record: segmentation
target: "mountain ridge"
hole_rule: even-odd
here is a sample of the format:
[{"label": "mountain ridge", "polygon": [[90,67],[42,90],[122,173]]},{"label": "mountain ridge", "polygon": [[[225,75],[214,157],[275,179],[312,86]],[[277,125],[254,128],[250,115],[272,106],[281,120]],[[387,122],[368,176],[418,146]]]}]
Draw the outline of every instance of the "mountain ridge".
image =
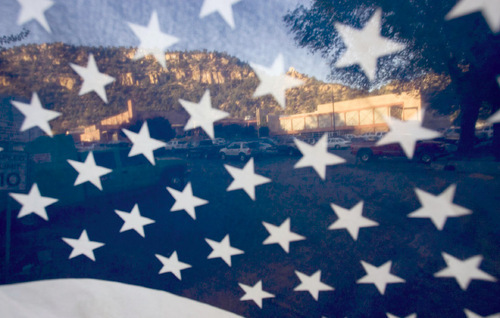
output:
[{"label": "mountain ridge", "polygon": [[[289,75],[304,80],[305,85],[287,90],[286,109],[282,110],[271,95],[253,99],[253,93],[260,82],[250,65],[234,57],[222,52],[196,51],[166,51],[167,68],[163,68],[152,56],[133,61],[135,48],[83,47],[57,43],[55,44],[33,44],[16,47],[0,51],[0,94],[24,101],[29,101],[34,91],[38,94],[44,107],[64,114],[51,122],[54,132],[61,133],[78,127],[94,124],[106,117],[126,111],[127,100],[132,100],[135,109],[141,112],[185,112],[180,104],[179,99],[198,102],[205,91],[209,88],[213,107],[229,112],[232,117],[239,118],[255,115],[257,107],[267,113],[282,114],[293,114],[315,111],[318,104],[355,98],[370,95],[368,92],[350,88],[339,84],[326,83],[299,73],[292,68],[288,70]],[[83,66],[87,66],[89,54],[93,54],[100,72],[113,76],[116,80],[105,88],[110,103],[105,104],[94,92],[78,96],[83,79],[70,67],[70,63]]]}]

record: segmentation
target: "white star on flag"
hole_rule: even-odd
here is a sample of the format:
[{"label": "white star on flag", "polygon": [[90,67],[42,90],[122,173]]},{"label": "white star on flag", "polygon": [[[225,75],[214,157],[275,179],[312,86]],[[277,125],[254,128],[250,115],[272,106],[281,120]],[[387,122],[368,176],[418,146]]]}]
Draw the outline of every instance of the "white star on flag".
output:
[{"label": "white star on flag", "polygon": [[157,61],[161,64],[163,68],[166,68],[165,50],[179,41],[177,37],[164,33],[160,30],[160,26],[158,18],[157,12],[153,10],[149,23],[147,27],[132,23],[128,23],[129,26],[135,34],[140,39],[140,44],[133,59],[136,60],[140,59],[149,55],[153,55]]},{"label": "white star on flag", "polygon": [[19,26],[33,19],[39,22],[42,27],[48,32],[51,33],[51,30],[45,16],[45,11],[52,7],[55,3],[51,0],[17,0],[17,1],[21,7],[21,10],[18,17],[17,24]]},{"label": "white star on flag", "polygon": [[242,301],[247,300],[251,300],[255,302],[259,308],[262,308],[262,300],[266,298],[273,298],[276,296],[272,294],[262,290],[262,280],[259,280],[254,286],[250,286],[240,283],[239,284],[240,287],[244,290],[245,294],[240,300]]},{"label": "white star on flag", "polygon": [[320,291],[333,291],[334,288],[326,284],[325,284],[320,281],[321,277],[321,270],[319,270],[310,276],[295,270],[295,273],[302,283],[296,287],[293,291],[308,291],[315,300],[318,301]]},{"label": "white star on flag", "polygon": [[500,31],[500,0],[460,0],[445,17],[446,20],[450,20],[476,12],[480,11],[483,15],[491,30],[496,33]]},{"label": "white star on flag", "polygon": [[230,244],[230,239],[228,233],[220,242],[215,241],[205,238],[206,242],[207,242],[213,250],[209,255],[207,259],[219,258],[223,259],[230,268],[231,266],[231,256],[237,255],[244,254],[244,251],[233,247]]},{"label": "white star on flag", "polygon": [[106,244],[100,242],[90,241],[86,230],[83,230],[79,238],[80,239],[63,238],[61,239],[73,248],[73,249],[69,257],[69,259],[73,258],[80,255],[84,255],[93,261],[95,261],[94,250],[101,247]]},{"label": "white star on flag", "polygon": [[15,200],[22,205],[22,207],[18,215],[18,219],[33,213],[48,221],[48,216],[46,211],[46,207],[59,201],[58,199],[47,197],[41,196],[39,189],[36,183],[34,183],[31,188],[28,194],[10,193],[8,194]]},{"label": "white star on flag", "polygon": [[329,230],[342,229],[346,229],[355,241],[357,239],[360,228],[378,226],[378,223],[362,216],[363,205],[363,201],[361,201],[350,209],[346,209],[331,203],[331,207],[338,216],[338,220],[331,224],[328,228]]},{"label": "white star on flag", "polygon": [[234,179],[227,189],[227,191],[242,189],[246,192],[251,199],[255,201],[255,188],[256,186],[271,182],[271,179],[265,177],[254,173],[254,162],[253,158],[251,158],[245,165],[242,169],[227,165],[224,166],[228,172]]},{"label": "white star on flag", "polygon": [[233,29],[235,28],[235,25],[233,16],[232,5],[241,1],[242,0],[204,0],[199,17],[202,18],[215,12],[218,12],[228,25]]},{"label": "white star on flag", "polygon": [[171,273],[176,276],[179,280],[182,280],[181,274],[181,270],[187,269],[192,267],[191,265],[181,262],[178,260],[178,256],[176,251],[174,251],[171,255],[170,257],[165,257],[156,253],[155,255],[158,259],[163,265],[163,266],[160,271],[159,274],[167,273]]},{"label": "white star on flag", "polygon": [[193,195],[192,186],[190,181],[184,188],[182,192],[169,187],[166,188],[170,194],[175,200],[175,204],[171,207],[170,212],[180,211],[184,210],[194,219],[196,219],[195,208],[199,206],[204,205],[209,203],[208,201],[197,197]]},{"label": "white star on flag", "polygon": [[86,159],[84,163],[72,160],[67,160],[68,162],[78,173],[77,179],[76,179],[74,184],[75,186],[86,182],[90,182],[100,190],[102,191],[102,187],[100,177],[107,174],[111,173],[113,169],[109,169],[101,166],[96,165],[93,154],[92,152],[89,152]]},{"label": "white star on flag", "polygon": [[473,279],[480,280],[495,282],[498,280],[489,274],[479,269],[480,264],[484,258],[480,255],[474,256],[462,261],[448,254],[443,252],[442,255],[447,265],[446,268],[434,274],[434,276],[442,278],[451,277],[455,278],[461,289],[465,291],[468,287],[470,283]]},{"label": "white star on flag", "polygon": [[497,111],[487,119],[487,122],[491,124],[500,123],[500,110]]},{"label": "white star on flag", "polygon": [[260,80],[260,83],[253,95],[254,98],[271,94],[282,108],[282,109],[286,109],[286,90],[303,85],[304,81],[285,74],[284,71],[284,59],[282,54],[279,54],[274,61],[272,66],[269,68],[256,64],[251,63],[251,66]]},{"label": "white star on flag", "polygon": [[[389,313],[386,313],[387,317],[388,318],[400,318],[397,316],[393,315]],[[417,315],[415,314],[411,314],[405,317],[406,318],[417,318]]]},{"label": "white star on flag", "polygon": [[453,203],[453,199],[456,191],[456,184],[452,184],[444,191],[440,195],[436,196],[417,188],[415,190],[418,197],[422,205],[422,207],[407,216],[411,218],[430,218],[431,220],[438,230],[442,230],[448,217],[458,217],[471,214],[473,211]]},{"label": "white star on flag", "polygon": [[289,252],[290,241],[291,242],[303,240],[307,239],[303,236],[290,231],[290,226],[291,222],[289,217],[279,226],[277,226],[264,222],[262,222],[264,226],[270,235],[263,243],[264,245],[275,244],[279,244],[283,248],[286,253],[290,253]]},{"label": "white star on flag", "polygon": [[405,49],[405,45],[386,38],[382,37],[380,33],[381,29],[381,23],[382,9],[377,9],[371,18],[365,25],[363,29],[359,30],[340,23],[335,23],[335,27],[347,48],[347,49],[337,61],[334,67],[341,68],[346,67],[351,65],[358,64],[371,82],[375,79],[377,70],[377,62],[378,58],[388,55],[394,54]]},{"label": "white star on flag", "polygon": [[466,316],[466,318],[500,318],[500,313],[490,315],[486,316],[482,316],[471,311],[467,309],[464,309],[464,312]]},{"label": "white star on flag", "polygon": [[164,142],[150,137],[149,129],[146,120],[141,127],[139,133],[135,133],[131,131],[126,129],[122,129],[126,136],[132,141],[133,145],[128,155],[128,157],[136,156],[141,154],[145,156],[152,165],[155,165],[155,160],[153,152],[155,150],[163,147],[167,144]]},{"label": "white star on flag", "polygon": [[358,284],[374,284],[380,293],[384,295],[387,284],[392,283],[403,283],[406,281],[401,278],[390,273],[392,262],[393,261],[389,261],[382,265],[378,267],[372,265],[363,261],[361,261],[362,266],[367,273],[368,274],[357,281]]},{"label": "white star on flag", "polygon": [[195,103],[179,99],[180,104],[182,105],[185,110],[189,113],[190,117],[184,128],[185,131],[200,127],[206,132],[208,136],[212,139],[214,138],[214,130],[213,126],[214,122],[220,120],[229,116],[229,113],[215,108],[212,108],[210,95],[210,91],[206,90],[203,95],[199,103]]},{"label": "white star on flag", "polygon": [[393,118],[386,117],[386,122],[390,128],[390,131],[381,138],[376,144],[377,146],[395,143],[399,143],[407,157],[411,159],[414,154],[416,145],[418,140],[424,140],[436,138],[441,136],[440,133],[430,129],[422,127],[422,123],[418,120],[413,120],[403,121]]},{"label": "white star on flag", "polygon": [[93,91],[106,103],[108,103],[107,94],[106,96],[105,86],[110,84],[114,82],[115,78],[106,74],[99,72],[96,62],[94,58],[93,54],[89,54],[88,65],[84,67],[71,63],[70,64],[71,68],[82,77],[83,81],[82,85],[79,92],[79,96],[80,96]]},{"label": "white star on flag", "polygon": [[124,223],[120,230],[120,233],[126,231],[130,230],[134,230],[143,237],[145,237],[144,226],[151,224],[156,222],[151,219],[141,216],[138,204],[135,204],[131,212],[127,212],[116,210],[115,211],[120,218],[124,221]]},{"label": "white star on flag", "polygon": [[34,127],[38,127],[48,135],[52,137],[53,135],[52,131],[48,122],[60,116],[61,113],[52,110],[44,109],[42,106],[37,93],[33,93],[32,98],[29,104],[22,103],[17,101],[11,101],[12,105],[16,107],[25,117],[25,118],[21,127],[20,130],[22,132]]},{"label": "white star on flag", "polygon": [[294,141],[297,147],[302,154],[302,158],[295,164],[294,168],[312,167],[324,181],[326,177],[326,166],[331,165],[341,164],[347,161],[341,157],[335,155],[328,152],[327,134],[324,134],[313,146],[307,143],[295,138]]}]

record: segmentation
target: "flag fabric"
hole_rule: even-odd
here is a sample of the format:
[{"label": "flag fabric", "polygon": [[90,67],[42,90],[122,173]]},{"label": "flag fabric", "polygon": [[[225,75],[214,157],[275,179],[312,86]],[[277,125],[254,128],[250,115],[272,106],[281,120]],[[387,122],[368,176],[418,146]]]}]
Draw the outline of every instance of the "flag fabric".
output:
[{"label": "flag fabric", "polygon": [[[401,144],[405,158],[363,164],[349,150],[330,150],[327,132],[316,135],[314,143],[297,137],[292,142],[294,156],[253,152],[252,142],[228,138],[222,161],[220,152],[195,152],[165,139],[148,118],[141,118],[136,126],[120,125],[136,115],[131,110],[112,118],[117,140],[93,146],[74,141],[71,130],[82,127],[64,127],[68,134],[53,134],[52,125],[61,126],[66,114],[53,108],[28,86],[23,96],[2,96],[0,130],[0,225],[1,231],[0,317],[490,317],[500,316],[500,208],[498,163],[469,161],[463,170],[449,171],[438,166],[415,163],[422,158],[418,140],[441,136],[415,121],[387,120],[390,130],[381,144]],[[62,42],[75,46],[134,46],[124,64],[146,61],[155,67],[168,68],[170,61],[164,57],[169,50],[220,50],[251,62],[260,84],[252,99],[266,95],[278,110],[287,109],[285,93],[306,83],[285,70],[284,59],[324,81],[326,62],[318,55],[310,56],[294,46],[291,34],[280,44],[285,28],[275,20],[304,1],[202,0],[198,1],[94,1],[6,0],[3,26],[14,36],[2,38],[3,53],[29,43],[38,46],[42,57],[45,43]],[[128,96],[114,96],[112,86],[126,81],[126,74],[113,74],[92,54],[75,54],[74,61],[64,67],[80,79],[63,95],[71,101],[82,97],[82,107],[91,107],[88,98],[102,109]],[[386,40],[380,31],[381,9],[375,10],[364,29],[351,30],[343,24],[341,34],[351,55],[342,58],[342,66],[359,63],[370,79],[376,78],[377,58],[403,50],[405,45]],[[177,111],[184,113],[184,124],[177,133],[202,136],[215,143],[219,132],[214,125],[231,117],[230,109],[218,109],[220,96],[208,89],[200,89],[197,100],[178,98]],[[357,56],[363,31],[375,42],[393,46]],[[0,80],[6,88],[17,79],[6,71],[10,62],[0,63]],[[19,63],[60,63],[57,55]],[[462,0],[454,15],[478,5]],[[499,19],[484,8],[498,8],[492,4],[483,8],[490,24]],[[78,134],[96,134],[99,128],[89,125]],[[261,25],[278,28],[266,35]],[[231,103],[238,105],[238,96],[225,96]],[[261,37],[251,30],[255,26]]]}]

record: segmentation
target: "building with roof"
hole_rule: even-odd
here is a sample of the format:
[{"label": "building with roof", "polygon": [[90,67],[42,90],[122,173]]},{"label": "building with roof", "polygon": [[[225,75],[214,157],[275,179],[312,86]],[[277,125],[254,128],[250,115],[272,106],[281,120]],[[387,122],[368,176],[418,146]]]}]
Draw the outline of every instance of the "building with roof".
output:
[{"label": "building with roof", "polygon": [[422,101],[419,93],[413,92],[411,93],[389,94],[355,99],[318,105],[316,112],[299,114],[279,116],[268,115],[267,118],[269,128],[272,134],[276,135],[297,134],[309,134],[330,132],[334,132],[342,134],[353,133],[359,133],[383,131],[388,131],[388,126],[385,121],[385,117],[393,117],[402,120],[417,119],[421,120],[422,108]]},{"label": "building with roof", "polygon": [[89,142],[112,141],[117,141],[120,129],[123,125],[131,123],[135,116],[135,114],[131,100],[128,100],[127,105],[127,111],[121,113],[101,120],[99,124],[87,126],[83,128],[83,133],[79,135],[79,142]]}]

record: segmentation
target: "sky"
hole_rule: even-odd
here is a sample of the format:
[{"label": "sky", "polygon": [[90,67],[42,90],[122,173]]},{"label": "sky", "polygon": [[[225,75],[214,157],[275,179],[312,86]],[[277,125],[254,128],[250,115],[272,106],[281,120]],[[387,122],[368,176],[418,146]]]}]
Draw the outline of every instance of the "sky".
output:
[{"label": "sky", "polygon": [[235,25],[233,30],[217,11],[200,19],[203,0],[62,0],[53,0],[55,4],[44,13],[52,32],[48,33],[38,22],[34,20],[18,25],[21,7],[17,0],[1,0],[0,36],[20,33],[24,27],[30,30],[29,37],[18,44],[62,42],[75,45],[98,46],[116,46],[135,47],[139,45],[139,40],[128,26],[128,22],[146,26],[151,18],[152,12],[157,10],[161,31],[181,39],[168,50],[204,50],[226,52],[248,63],[270,66],[280,52],[285,57],[285,68],[293,67],[301,73],[326,81],[330,71],[326,60],[318,54],[313,54],[303,48],[298,48],[283,22],[282,17],[290,10],[301,4],[308,5],[310,0],[242,0],[232,5]]}]

